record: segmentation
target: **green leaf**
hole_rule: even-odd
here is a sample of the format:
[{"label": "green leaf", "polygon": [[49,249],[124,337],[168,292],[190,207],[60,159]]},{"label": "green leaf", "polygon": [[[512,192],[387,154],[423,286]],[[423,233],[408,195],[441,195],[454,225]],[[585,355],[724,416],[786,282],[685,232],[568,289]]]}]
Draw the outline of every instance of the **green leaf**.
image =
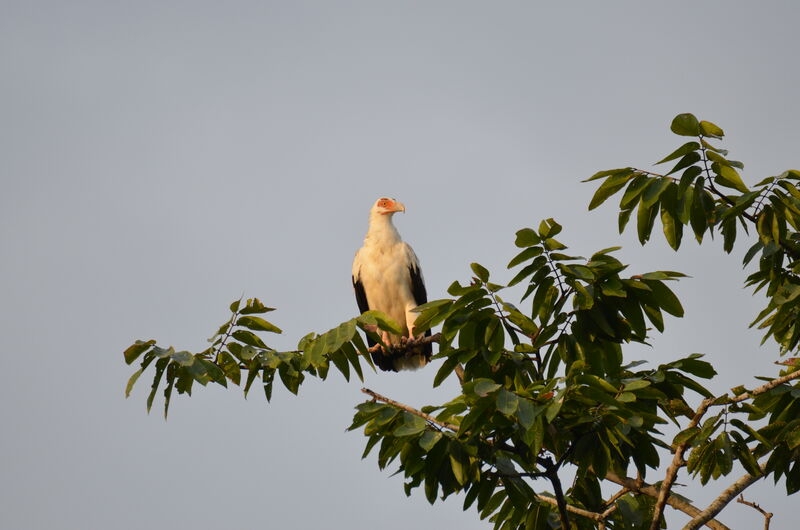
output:
[{"label": "green leaf", "polygon": [[671,124],[671,131],[677,135],[686,136],[699,136],[701,133],[700,125],[696,117],[690,113],[676,115]]},{"label": "green leaf", "polygon": [[147,411],[150,412],[155,395],[167,365],[170,361],[169,357],[164,357],[157,360],[155,367],[155,373],[151,387],[151,391],[147,399]]},{"label": "green leaf", "polygon": [[163,395],[164,395],[164,419],[167,419],[172,392],[176,381],[177,371],[177,365],[173,363],[168,366],[166,372],[166,384]]},{"label": "green leaf", "polygon": [[238,310],[242,299],[240,298],[230,304],[229,308],[231,312],[236,313]]},{"label": "green leaf", "polygon": [[563,404],[563,396],[565,392],[565,389],[562,389],[555,395],[550,403],[547,407],[545,411],[545,417],[548,423],[552,423],[553,419],[558,415]]},{"label": "green leaf", "polygon": [[681,242],[683,229],[683,225],[678,218],[677,213],[677,206],[676,199],[677,187],[674,183],[669,186],[668,192],[664,192],[660,210],[663,232],[668,243],[674,250],[678,250]]},{"label": "green leaf", "polygon": [[633,207],[632,209],[621,210],[618,216],[618,229],[620,234],[623,233],[626,226],[633,211]]},{"label": "green leaf", "polygon": [[474,385],[472,388],[474,394],[480,397],[486,397],[490,393],[495,391],[502,386],[489,379],[482,378],[474,381]]},{"label": "green leaf", "polygon": [[703,236],[708,227],[708,219],[704,203],[704,198],[705,192],[703,188],[703,178],[701,177],[694,183],[692,203],[690,213],[690,222],[696,238],[698,242],[702,242]]},{"label": "green leaf", "polygon": [[244,393],[245,399],[253,383],[258,376],[259,370],[257,367],[257,363],[254,361],[249,364],[248,370],[248,374],[246,382],[244,389]]},{"label": "green leaf", "polygon": [[683,173],[679,182],[678,194],[679,196],[683,195],[696,179],[696,178],[702,174],[702,169],[697,166],[691,166],[686,169]]},{"label": "green leaf", "polygon": [[489,271],[484,267],[477,263],[471,263],[470,267],[476,276],[484,283],[488,281],[489,277]]},{"label": "green leaf", "polygon": [[684,311],[680,302],[676,295],[661,281],[655,280],[646,280],[647,285],[650,287],[654,297],[661,309],[674,316],[681,317],[684,315]]},{"label": "green leaf", "polygon": [[627,209],[633,206],[652,179],[646,175],[640,174],[634,178],[630,182],[620,201],[620,209]]},{"label": "green leaf", "polygon": [[643,200],[640,200],[637,212],[637,229],[639,241],[643,245],[649,240],[650,236],[658,209],[649,207],[644,204]]},{"label": "green leaf", "polygon": [[518,401],[518,417],[520,425],[526,430],[530,429],[533,425],[536,415],[535,407],[531,401],[521,397]]},{"label": "green leaf", "polygon": [[672,443],[673,446],[677,446],[685,444],[690,442],[701,430],[697,427],[691,427],[687,429],[682,431],[675,436]]},{"label": "green leaf", "polygon": [[611,196],[621,189],[634,175],[634,171],[629,171],[627,172],[619,173],[607,179],[596,191],[590,202],[588,209],[593,210],[604,202]]},{"label": "green leaf", "polygon": [[283,332],[278,327],[260,317],[250,316],[242,316],[237,320],[236,325],[246,327],[252,330],[265,331],[279,334]]},{"label": "green leaf", "polygon": [[596,173],[592,176],[582,181],[583,182],[587,182],[610,176],[614,175],[628,171],[633,171],[633,168],[627,167],[625,168],[621,168],[601,171]]},{"label": "green leaf", "polygon": [[451,453],[449,456],[452,471],[455,478],[459,485],[463,486],[468,481],[465,468],[465,462],[463,462],[455,455]]},{"label": "green leaf", "polygon": [[713,366],[708,362],[700,360],[695,356],[689,358],[683,359],[673,364],[681,370],[701,378],[709,379],[714,377],[717,373]]},{"label": "green leaf", "polygon": [[393,431],[393,435],[397,437],[402,437],[417,434],[425,430],[427,423],[423,418],[403,411],[404,422]]},{"label": "green leaf", "polygon": [[238,362],[230,353],[222,352],[219,356],[218,364],[224,373],[234,384],[239,385],[241,380],[241,370]]},{"label": "green leaf", "polygon": [[651,385],[651,381],[639,379],[641,380],[635,380],[629,382],[624,385],[624,391],[633,391],[645,388]]},{"label": "green leaf", "polygon": [[242,315],[255,314],[260,314],[276,310],[270,307],[265,306],[257,297],[252,299],[248,299],[246,305],[238,312]]},{"label": "green leaf", "polygon": [[748,193],[749,190],[742,180],[738,172],[732,167],[716,163],[712,164],[712,169],[717,175],[715,182],[721,185],[738,190],[743,193]]},{"label": "green leaf", "polygon": [[544,239],[548,239],[553,237],[560,233],[563,227],[552,218],[548,218],[540,222],[539,229],[539,236]]},{"label": "green leaf", "polygon": [[141,368],[132,374],[127,383],[125,393],[125,397],[128,398],[133,387],[136,382],[142,373],[144,368]]},{"label": "green leaf", "polygon": [[516,232],[516,236],[515,245],[521,248],[534,246],[540,244],[541,240],[537,233],[533,229],[529,228],[524,228]]},{"label": "green leaf", "polygon": [[543,256],[536,256],[530,264],[526,266],[517,273],[512,280],[507,283],[509,287],[515,285],[524,279],[533,274],[540,269],[547,263],[547,259]]},{"label": "green leaf", "polygon": [[433,387],[438,387],[453,371],[458,363],[458,358],[455,356],[451,356],[444,361],[434,377]]},{"label": "green leaf", "polygon": [[517,265],[535,257],[539,255],[543,252],[542,248],[538,246],[534,246],[525,249],[518,254],[508,263],[507,268],[510,269]]},{"label": "green leaf", "polygon": [[716,125],[710,122],[706,121],[700,121],[699,125],[702,133],[705,136],[717,138],[721,138],[725,135],[722,129]]},{"label": "green leaf", "polygon": [[790,450],[793,450],[800,446],[800,429],[796,429],[786,434],[784,438]]},{"label": "green leaf", "polygon": [[691,141],[684,144],[680,147],[664,158],[656,163],[656,165],[682,157],[692,152],[696,151],[700,148],[700,144],[695,141]]},{"label": "green leaf", "polygon": [[694,167],[693,165],[701,160],[701,156],[696,152],[691,152],[683,157],[666,175],[670,175],[680,170],[685,168]]},{"label": "green leaf", "polygon": [[267,348],[264,342],[257,336],[253,333],[247,330],[240,329],[235,331],[230,335],[234,338],[245,344],[256,347],[261,348]]},{"label": "green leaf", "polygon": [[496,406],[498,411],[507,416],[511,416],[517,409],[519,401],[517,395],[503,388],[498,393],[496,399]]},{"label": "green leaf", "polygon": [[673,183],[672,179],[664,177],[651,179],[647,187],[642,194],[641,198],[641,202],[648,208],[654,205],[659,199],[662,193]]},{"label": "green leaf", "polygon": [[156,342],[155,340],[142,341],[138,340],[134,344],[128,347],[124,352],[124,357],[126,364],[130,365],[143,353],[151,348]]},{"label": "green leaf", "polygon": [[396,335],[402,335],[404,330],[393,320],[384,313],[376,310],[370,310],[358,317],[358,321],[363,324],[376,325],[382,330],[389,332]]},{"label": "green leaf", "polygon": [[588,384],[604,391],[614,394],[618,392],[618,388],[613,385],[604,379],[595,375],[591,374],[583,374],[585,375],[578,376],[577,380],[585,384]]},{"label": "green leaf", "polygon": [[424,434],[420,438],[419,445],[425,452],[429,452],[443,436],[441,432],[432,430],[426,430]]}]

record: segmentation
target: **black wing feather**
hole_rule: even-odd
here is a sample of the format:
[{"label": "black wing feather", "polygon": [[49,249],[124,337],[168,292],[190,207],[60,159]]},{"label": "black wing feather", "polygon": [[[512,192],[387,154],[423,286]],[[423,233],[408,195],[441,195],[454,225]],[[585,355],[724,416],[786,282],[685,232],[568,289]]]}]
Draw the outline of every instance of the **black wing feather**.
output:
[{"label": "black wing feather", "polygon": [[[412,294],[417,305],[421,305],[427,302],[427,294],[422,275],[416,264],[412,263],[409,267],[409,272],[411,280]],[[430,360],[432,353],[432,344],[430,343],[423,346],[423,351],[427,359]],[[425,333],[425,336],[431,336],[431,332],[429,328]]]},{"label": "black wing feather", "polygon": [[[363,313],[370,310],[365,291],[363,285],[359,279],[353,276],[352,281],[356,297],[356,299],[360,312]],[[369,337],[369,334],[365,334],[367,339],[368,346],[371,347],[377,343]]]},{"label": "black wing feather", "polygon": [[417,305],[421,305],[427,302],[427,295],[426,290],[422,276],[418,268],[413,264],[409,266],[409,272],[411,280],[412,294]]}]

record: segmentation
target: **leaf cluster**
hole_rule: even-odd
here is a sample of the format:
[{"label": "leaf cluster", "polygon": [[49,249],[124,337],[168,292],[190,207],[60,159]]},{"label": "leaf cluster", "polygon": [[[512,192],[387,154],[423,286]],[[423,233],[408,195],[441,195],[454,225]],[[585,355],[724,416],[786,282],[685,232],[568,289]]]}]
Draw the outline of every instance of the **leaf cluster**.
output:
[{"label": "leaf cluster", "polygon": [[310,333],[301,339],[295,351],[279,351],[267,345],[266,333],[282,333],[279,328],[259,315],[275,310],[266,306],[257,297],[246,301],[238,300],[230,304],[231,316],[209,340],[212,346],[198,353],[158,347],[155,340],[137,341],[123,352],[126,363],[131,364],[141,357],[140,368],[130,377],[126,389],[126,398],[142,373],[155,361],[155,371],[147,401],[147,410],[151,409],[156,394],[163,380],[164,416],[168,414],[173,388],[180,394],[190,395],[195,381],[204,386],[211,382],[227,387],[228,382],[243,386],[245,397],[257,380],[262,386],[266,399],[270,401],[276,376],[286,389],[296,395],[307,374],[325,380],[332,364],[348,381],[353,373],[363,382],[363,363],[374,369],[365,344],[358,330],[363,329],[379,342],[378,329],[397,333],[400,327],[382,312],[371,311],[343,323],[322,334]]}]

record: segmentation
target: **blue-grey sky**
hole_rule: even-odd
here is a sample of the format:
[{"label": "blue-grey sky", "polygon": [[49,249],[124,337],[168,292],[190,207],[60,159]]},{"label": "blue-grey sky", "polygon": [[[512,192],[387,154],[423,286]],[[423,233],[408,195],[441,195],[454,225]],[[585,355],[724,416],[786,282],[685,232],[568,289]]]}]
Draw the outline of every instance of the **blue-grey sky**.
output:
[{"label": "blue-grey sky", "polygon": [[[120,352],[137,337],[197,351],[226,316],[227,303],[244,293],[279,308],[272,320],[286,331],[272,346],[289,349],[309,330],[324,331],[357,313],[349,276],[352,258],[363,237],[370,205],[380,195],[396,196],[408,209],[395,223],[421,259],[431,298],[442,297],[450,281],[469,278],[468,262],[480,261],[504,281],[516,230],[553,216],[566,226],[562,238],[577,255],[622,243],[621,257],[636,271],[671,268],[692,275],[675,287],[687,307],[685,320],[669,319],[667,335],[629,354],[659,362],[694,352],[706,352],[719,369],[716,392],[775,372],[773,347],[758,348],[759,333],[745,329],[762,302],[742,289],[741,248],[728,258],[714,242],[671,252],[659,235],[644,249],[629,235],[617,236],[614,207],[585,211],[594,186],[578,182],[597,170],[626,165],[648,166],[681,142],[667,130],[674,114],[692,112],[725,128],[733,158],[745,161],[748,183],[799,165],[797,8],[790,2],[621,2],[550,4],[527,2],[148,2],[48,2],[2,0],[0,4],[0,328],[5,378],[0,389],[0,527],[20,529],[153,528],[488,528],[455,497],[430,508],[420,492],[404,497],[401,478],[378,471],[373,456],[362,461],[363,435],[344,431],[361,396],[359,382],[307,382],[297,398],[280,389],[269,406],[256,391],[245,401],[238,389],[198,388],[193,398],[176,397],[166,423],[159,408],[145,415],[146,380],[126,402],[122,392],[129,373]],[[436,365],[415,373],[367,375],[367,387],[416,406],[445,400],[456,391],[452,383],[431,391]],[[770,482],[748,490],[747,496],[775,513],[773,528],[789,528],[794,502]],[[757,528],[762,518],[750,508],[732,504],[721,519],[734,528]],[[681,475],[681,493],[703,505],[725,484],[701,488]]]}]

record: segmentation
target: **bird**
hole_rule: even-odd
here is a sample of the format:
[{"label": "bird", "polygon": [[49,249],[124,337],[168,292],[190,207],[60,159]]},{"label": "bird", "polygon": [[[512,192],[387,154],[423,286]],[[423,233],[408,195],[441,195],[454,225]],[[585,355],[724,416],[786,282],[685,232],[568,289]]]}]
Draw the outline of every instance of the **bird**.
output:
[{"label": "bird", "polygon": [[[402,240],[392,221],[393,215],[398,212],[405,212],[405,206],[394,198],[380,197],[370,209],[368,230],[363,245],[356,253],[352,268],[352,281],[358,306],[361,313],[371,310],[381,311],[399,324],[403,331],[402,337],[381,331],[381,339],[390,349],[386,352],[382,347],[372,348],[376,343],[368,335],[367,339],[374,363],[383,371],[416,370],[429,362],[432,352],[431,342],[415,344],[416,339],[423,338],[411,336],[417,313],[412,310],[427,302],[427,294],[419,261],[411,246]],[[424,335],[430,337],[430,329]]]}]

